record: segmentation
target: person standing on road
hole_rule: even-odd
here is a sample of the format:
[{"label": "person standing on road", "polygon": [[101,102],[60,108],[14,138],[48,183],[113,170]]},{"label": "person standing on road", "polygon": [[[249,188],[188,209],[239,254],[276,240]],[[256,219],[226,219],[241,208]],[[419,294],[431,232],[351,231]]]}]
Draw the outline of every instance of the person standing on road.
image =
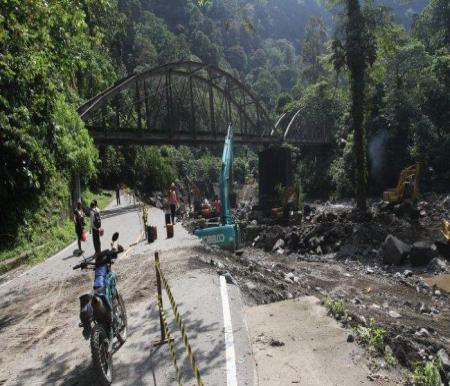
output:
[{"label": "person standing on road", "polygon": [[82,203],[78,202],[76,207],[74,210],[74,214],[73,218],[75,225],[75,229],[77,237],[78,247],[78,251],[80,255],[84,252],[81,247],[82,234],[84,230],[85,222],[85,218],[84,220],[85,215],[82,207]]},{"label": "person standing on road", "polygon": [[95,251],[95,255],[97,255],[101,252],[100,231],[101,225],[101,221],[100,212],[97,206],[97,201],[93,200],[90,206],[91,210],[90,211],[90,231],[92,234],[93,238],[93,242]]},{"label": "person standing on road", "polygon": [[116,199],[117,205],[120,205],[121,204],[120,197],[120,184],[117,184],[115,190],[116,195]]},{"label": "person standing on road", "polygon": [[170,207],[171,217],[172,224],[175,225],[175,218],[176,210],[178,206],[178,199],[176,191],[175,183],[172,183],[170,188],[169,191],[169,195],[168,199]]}]

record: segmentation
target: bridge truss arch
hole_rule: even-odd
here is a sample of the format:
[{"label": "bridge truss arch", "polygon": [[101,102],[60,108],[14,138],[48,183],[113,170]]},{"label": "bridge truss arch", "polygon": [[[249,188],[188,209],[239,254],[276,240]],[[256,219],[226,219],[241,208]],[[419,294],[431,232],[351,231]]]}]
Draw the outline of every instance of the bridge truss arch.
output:
[{"label": "bridge truss arch", "polygon": [[280,136],[282,141],[292,143],[304,145],[319,145],[328,144],[333,140],[329,128],[330,124],[321,107],[327,108],[325,106],[315,105],[316,106],[304,105],[304,106],[293,108],[279,116],[274,126],[273,135]]},{"label": "bridge truss arch", "polygon": [[318,97],[310,100],[304,101],[280,115],[276,121],[274,127],[272,134],[281,138],[282,141],[301,145],[324,145],[329,144],[334,141],[333,129],[340,118],[338,114],[340,110],[336,105],[336,102],[328,98],[322,98]]},{"label": "bridge truss arch", "polygon": [[274,136],[274,122],[250,89],[230,74],[216,67],[193,61],[184,61],[164,65],[139,73],[135,73],[118,81],[113,85],[79,107],[78,112],[97,143],[114,144],[138,143],[147,144],[170,143],[170,144],[223,142],[228,125],[233,124],[235,142],[260,144],[279,142],[282,138]]}]

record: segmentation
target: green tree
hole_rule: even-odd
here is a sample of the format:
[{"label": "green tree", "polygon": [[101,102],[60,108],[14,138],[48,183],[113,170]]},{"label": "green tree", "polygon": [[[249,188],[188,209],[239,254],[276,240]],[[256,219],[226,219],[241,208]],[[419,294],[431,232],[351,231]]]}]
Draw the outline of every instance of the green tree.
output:
[{"label": "green tree", "polygon": [[246,71],[247,65],[247,56],[245,50],[240,46],[236,45],[229,48],[226,52],[228,61],[232,67],[236,69],[241,72],[242,72]]},{"label": "green tree", "polygon": [[350,73],[350,86],[352,98],[350,131],[353,133],[354,141],[354,146],[353,150],[355,158],[355,186],[357,205],[358,209],[363,211],[366,209],[367,177],[366,136],[364,122],[365,77],[367,67],[374,63],[376,55],[375,46],[371,36],[367,30],[364,17],[361,11],[359,0],[346,0],[345,39],[345,45],[335,44],[336,58],[335,64],[338,71],[343,62],[338,56],[343,51],[338,49],[343,46],[345,54],[345,61]]},{"label": "green tree", "polygon": [[140,177],[137,181],[137,186],[142,193],[149,193],[158,190],[164,191],[170,184],[172,182],[176,180],[176,172],[171,163],[162,156],[157,147],[151,146],[146,147],[137,147],[134,165],[134,172]]},{"label": "green tree", "polygon": [[[78,3],[69,0],[44,2],[31,0],[19,1],[1,0],[2,13],[0,19],[0,85],[2,92],[0,99],[0,119],[2,129],[0,133],[0,212],[5,215],[0,227],[0,235],[10,234],[14,241],[21,224],[25,224],[40,209],[37,205],[49,191],[54,193],[54,182],[60,177],[67,183],[72,174],[82,170],[87,180],[95,174],[96,150],[71,102],[78,101],[77,91],[84,92],[83,82],[77,82],[80,71],[86,70],[92,58],[104,57],[95,50],[103,42],[104,32],[101,25],[94,28],[86,19],[86,11]],[[57,194],[55,200],[62,199],[61,203],[54,202],[55,207],[66,205],[68,198]],[[101,1],[96,9],[101,10],[108,6],[105,1]],[[99,66],[109,67],[106,58]],[[99,78],[106,74],[101,70]],[[98,79],[97,84],[101,84],[104,80]],[[62,193],[68,189],[58,189]]]},{"label": "green tree", "polygon": [[325,51],[325,43],[327,39],[326,29],[323,20],[318,17],[311,17],[305,27],[305,31],[302,49],[302,58],[305,66],[303,70],[303,76],[307,82],[313,83],[317,81],[319,77],[323,72],[323,68],[319,59],[321,55],[323,55]]},{"label": "green tree", "polygon": [[75,175],[80,175],[86,182],[96,175],[96,165],[98,157],[98,152],[83,122],[74,108],[65,102],[61,95],[56,101],[55,108],[53,115],[54,128],[53,133],[53,140],[55,144],[55,157],[58,165],[58,169],[63,170],[69,179]]},{"label": "green tree", "polygon": [[262,70],[259,74],[254,84],[254,88],[257,93],[266,104],[267,106],[272,107],[275,105],[277,96],[280,92],[281,88],[279,83],[275,77],[270,71],[266,70]]},{"label": "green tree", "polygon": [[441,48],[445,48],[450,52],[450,3],[446,0],[431,0],[425,10],[414,20],[413,27],[414,34],[424,42],[429,50],[435,50]]}]

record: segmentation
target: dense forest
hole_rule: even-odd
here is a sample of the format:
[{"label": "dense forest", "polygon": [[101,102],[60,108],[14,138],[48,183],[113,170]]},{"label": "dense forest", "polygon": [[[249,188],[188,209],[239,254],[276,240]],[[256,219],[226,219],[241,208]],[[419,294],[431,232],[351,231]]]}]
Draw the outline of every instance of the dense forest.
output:
[{"label": "dense forest", "polygon": [[[79,105],[125,75],[169,62],[186,59],[210,63],[232,73],[250,86],[265,104],[274,118],[285,111],[303,108],[305,125],[323,125],[333,132],[333,144],[325,148],[295,148],[299,160],[297,173],[307,196],[346,197],[364,193],[375,194],[394,182],[400,170],[419,159],[424,165],[423,190],[448,190],[450,177],[450,3],[446,0],[414,0],[409,2],[341,0],[196,0],[1,0],[0,24],[0,209],[3,219],[0,225],[0,244],[6,248],[23,238],[30,238],[36,228],[49,226],[48,219],[57,220],[68,208],[70,182],[75,174],[81,174],[83,186],[110,186],[119,182],[145,190],[161,189],[171,181],[187,178],[202,182],[216,181],[220,165],[213,150],[165,147],[96,147],[75,110]],[[236,177],[241,182],[256,176],[257,158],[252,148],[239,149],[235,161]]]}]

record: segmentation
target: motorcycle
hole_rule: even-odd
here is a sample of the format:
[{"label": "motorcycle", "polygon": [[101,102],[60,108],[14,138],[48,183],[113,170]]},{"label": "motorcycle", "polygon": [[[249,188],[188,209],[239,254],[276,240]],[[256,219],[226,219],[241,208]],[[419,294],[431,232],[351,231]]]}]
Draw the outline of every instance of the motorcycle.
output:
[{"label": "motorcycle", "polygon": [[[117,276],[115,272],[111,271],[111,267],[119,253],[123,252],[123,248],[119,245],[115,246],[119,236],[117,232],[112,237],[111,249],[102,251],[99,255],[86,258],[72,269],[91,270],[95,271],[95,280],[93,292],[80,296],[80,327],[83,327],[83,334],[86,340],[90,339],[91,350],[94,367],[98,373],[100,384],[105,385],[111,385],[113,377],[113,370],[112,357],[115,337],[121,347],[125,342],[127,337],[127,316],[124,302],[116,286]],[[102,285],[98,287],[98,280]]]}]

